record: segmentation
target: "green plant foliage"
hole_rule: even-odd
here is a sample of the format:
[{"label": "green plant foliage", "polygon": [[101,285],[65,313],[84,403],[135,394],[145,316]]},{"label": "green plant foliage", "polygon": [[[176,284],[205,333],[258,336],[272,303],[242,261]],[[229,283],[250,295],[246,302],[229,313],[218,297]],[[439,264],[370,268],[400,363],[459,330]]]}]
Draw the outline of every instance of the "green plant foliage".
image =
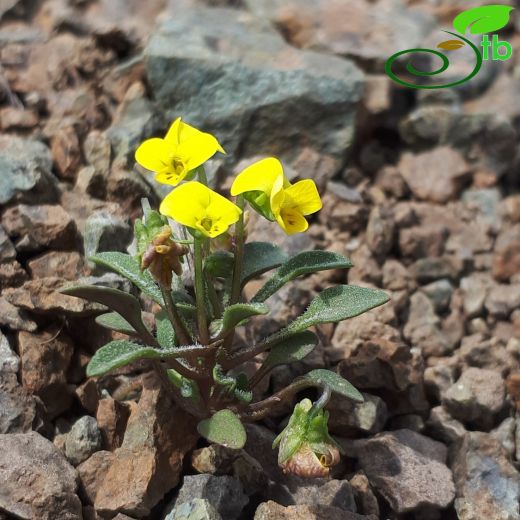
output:
[{"label": "green plant foliage", "polygon": [[339,322],[356,316],[383,304],[387,302],[389,298],[385,292],[378,290],[350,285],[340,285],[326,289],[315,297],[311,302],[307,310],[285,329],[289,332],[296,332],[304,330],[312,326],[322,323]]},{"label": "green plant foliage", "polygon": [[239,303],[225,308],[222,318],[223,319],[217,320],[212,324],[212,328],[214,331],[214,337],[222,337],[233,330],[240,323],[254,316],[263,315],[268,314],[269,310],[268,306],[262,303],[252,303],[254,304]]},{"label": "green plant foliage", "polygon": [[139,301],[133,296],[120,290],[97,286],[76,286],[60,291],[67,295],[76,297],[99,303],[108,307],[122,316],[139,335],[145,342],[154,345],[156,342],[153,336],[144,324],[142,320],[142,313]]},{"label": "green plant foliage", "polygon": [[252,279],[262,274],[279,266],[283,263],[287,261],[287,254],[277,246],[273,244],[265,242],[251,242],[244,245],[244,261],[241,280],[242,286]]},{"label": "green plant foliage", "polygon": [[107,313],[97,316],[95,320],[97,324],[105,328],[119,332],[125,334],[132,336],[138,335],[134,328],[120,315],[115,312]]},{"label": "green plant foliage", "polygon": [[473,8],[462,12],[454,18],[453,23],[454,28],[464,35],[469,28],[471,34],[483,34],[498,31],[507,25],[510,17],[510,13],[513,9],[512,7],[503,5],[487,5]]},{"label": "green plant foliage", "polygon": [[120,252],[102,252],[90,258],[92,262],[109,269],[117,273],[126,278],[130,281],[144,293],[157,303],[164,304],[161,292],[159,288],[152,278],[148,271],[142,272],[140,268],[139,263],[134,257]]},{"label": "green plant foliage", "polygon": [[176,340],[175,332],[166,312],[161,310],[156,316],[156,332],[157,340],[160,346],[165,349],[171,349],[175,347],[177,343]]},{"label": "green plant foliage", "polygon": [[364,399],[361,393],[350,383],[345,379],[336,373],[325,369],[315,369],[303,376],[304,379],[308,379],[320,386],[327,386],[333,392],[348,398],[356,402],[362,403]]},{"label": "green plant foliage", "polygon": [[252,299],[253,302],[263,302],[275,293],[288,282],[300,276],[320,271],[341,268],[349,268],[353,266],[352,261],[334,252],[315,250],[317,251],[305,251],[291,258],[281,265],[274,274],[258,292]]},{"label": "green plant foliage", "polygon": [[124,366],[141,359],[154,359],[158,360],[171,358],[181,358],[187,355],[191,355],[198,350],[196,346],[181,347],[173,349],[156,349],[125,340],[116,340],[105,345],[98,350],[91,359],[87,367],[87,376],[99,376],[117,368]]},{"label": "green plant foliage", "polygon": [[280,365],[293,363],[304,359],[315,347],[318,343],[318,337],[312,331],[303,331],[287,337],[273,346],[263,363],[261,369],[262,373],[266,373],[276,366]]},{"label": "green plant foliage", "polygon": [[197,402],[200,400],[200,392],[198,386],[196,382],[183,376],[173,369],[167,369],[167,374],[169,379],[172,384],[180,390],[182,397],[191,399]]},{"label": "green plant foliage", "polygon": [[219,278],[229,278],[233,271],[234,259],[234,255],[227,251],[220,250],[209,254],[204,263],[204,270],[213,276]]},{"label": "green plant foliage", "polygon": [[217,412],[210,418],[199,422],[197,428],[199,433],[210,442],[214,442],[233,449],[240,449],[244,447],[246,440],[246,432],[239,418],[230,410],[225,409]]}]

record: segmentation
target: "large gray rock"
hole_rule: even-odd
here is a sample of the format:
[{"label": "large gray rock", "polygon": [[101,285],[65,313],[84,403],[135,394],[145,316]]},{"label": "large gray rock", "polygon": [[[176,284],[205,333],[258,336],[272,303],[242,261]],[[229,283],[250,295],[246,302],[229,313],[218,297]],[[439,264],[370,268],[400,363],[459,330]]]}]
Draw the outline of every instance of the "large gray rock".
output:
[{"label": "large gray rock", "polygon": [[418,47],[422,39],[433,26],[433,20],[430,14],[410,6],[406,6],[399,0],[379,0],[376,7],[370,2],[347,2],[343,0],[245,0],[246,6],[260,16],[270,18],[276,25],[281,27],[284,33],[291,43],[299,47],[309,48],[354,58],[382,71],[387,58],[395,52],[405,49]]},{"label": "large gray rock", "polygon": [[181,116],[188,122],[216,135],[231,156],[239,152],[246,156],[270,153],[287,157],[287,151],[303,146],[315,147],[322,153],[343,157],[352,138],[355,106],[360,98],[363,84],[363,75],[350,61],[309,51],[300,51],[286,44],[280,35],[268,24],[243,11],[220,8],[210,9],[183,9],[175,13],[175,17],[164,22],[154,33],[145,51],[147,76],[164,127],[176,117]]},{"label": "large gray rock", "polygon": [[23,434],[10,434],[0,435],[0,483],[0,509],[19,518],[30,520],[54,520],[58,518],[65,520],[82,520],[82,505],[76,493],[78,478],[76,471],[66,460],[63,454],[49,441],[35,432]]},{"label": "large gray rock", "polygon": [[164,517],[164,520],[222,520],[222,517],[209,501],[205,499],[196,498],[175,506],[175,508]]},{"label": "large gray rock", "polygon": [[36,202],[40,203],[57,201],[58,195],[57,182],[51,172],[52,166],[52,157],[49,149],[43,143],[34,140],[24,139],[10,135],[2,135],[0,139],[0,172],[0,204],[6,204],[13,201],[22,202]]},{"label": "large gray rock", "polygon": [[358,459],[360,465],[373,487],[379,491],[395,512],[400,513],[421,510],[442,510],[449,506],[455,497],[455,490],[451,473],[446,464],[447,450],[444,445],[412,431],[404,429],[380,434],[369,440],[354,441],[353,445],[349,448]]},{"label": "large gray rock", "polygon": [[495,520],[517,520],[520,516],[520,474],[509,461],[506,453],[500,442],[488,434],[480,432],[471,432],[465,438],[463,442],[455,452],[455,458],[452,466],[455,483],[457,490],[457,498],[454,503],[459,520],[474,520],[478,519]]}]

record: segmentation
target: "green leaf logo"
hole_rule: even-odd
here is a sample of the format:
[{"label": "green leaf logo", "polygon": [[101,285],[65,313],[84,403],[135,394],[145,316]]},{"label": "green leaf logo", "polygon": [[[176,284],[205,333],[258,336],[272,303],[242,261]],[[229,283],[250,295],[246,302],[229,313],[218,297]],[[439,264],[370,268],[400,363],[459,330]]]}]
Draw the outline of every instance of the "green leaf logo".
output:
[{"label": "green leaf logo", "polygon": [[503,5],[488,5],[467,10],[456,16],[453,22],[453,26],[460,34],[465,34],[469,27],[470,34],[483,34],[497,31],[506,26],[509,20],[510,13],[513,9],[512,7]]}]

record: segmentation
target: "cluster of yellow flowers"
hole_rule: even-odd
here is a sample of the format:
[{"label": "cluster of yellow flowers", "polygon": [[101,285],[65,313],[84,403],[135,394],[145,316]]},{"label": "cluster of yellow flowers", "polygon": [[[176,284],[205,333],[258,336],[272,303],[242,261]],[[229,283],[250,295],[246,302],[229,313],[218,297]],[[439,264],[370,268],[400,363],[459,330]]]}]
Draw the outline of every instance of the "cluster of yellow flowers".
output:
[{"label": "cluster of yellow flowers", "polygon": [[[269,220],[276,221],[287,234],[302,232],[308,228],[308,223],[304,216],[320,211],[322,204],[314,180],[304,180],[291,184],[285,176],[280,161],[275,158],[266,158],[253,164],[241,172],[234,181],[231,188],[231,196],[243,195],[255,210]],[[225,153],[223,149],[216,138],[185,123],[179,118],[173,122],[164,139],[152,138],[142,143],[136,151],[135,157],[137,162],[146,169],[155,172],[155,179],[160,183],[176,186],[190,174],[218,152]],[[234,203],[197,181],[188,181],[172,191],[161,203],[160,212],[183,225],[198,231],[207,237],[214,238],[226,232],[230,226],[239,220],[242,210]]]}]

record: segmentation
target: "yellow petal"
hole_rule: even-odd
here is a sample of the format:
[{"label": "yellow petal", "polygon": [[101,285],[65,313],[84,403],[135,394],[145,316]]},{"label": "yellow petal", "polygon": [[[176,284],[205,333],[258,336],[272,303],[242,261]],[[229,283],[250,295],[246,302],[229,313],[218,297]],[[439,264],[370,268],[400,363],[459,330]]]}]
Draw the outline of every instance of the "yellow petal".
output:
[{"label": "yellow petal", "polygon": [[180,129],[183,124],[180,117],[173,122],[168,131],[164,139],[167,143],[173,146],[177,146],[180,142]]},{"label": "yellow petal", "polygon": [[261,191],[270,196],[273,185],[278,178],[283,176],[283,168],[279,160],[275,158],[266,158],[251,165],[242,171],[235,179],[231,188],[231,195],[235,196],[250,191]]},{"label": "yellow petal", "polygon": [[283,203],[285,198],[284,181],[284,176],[279,176],[275,181],[272,187],[270,198],[270,205],[272,214],[276,217],[278,217]]},{"label": "yellow petal", "polygon": [[170,147],[164,140],[159,138],[153,138],[143,142],[137,149],[135,153],[135,158],[136,162],[148,170],[157,172],[163,169],[167,166]]},{"label": "yellow petal", "polygon": [[221,148],[215,137],[207,133],[199,132],[198,136],[182,141],[177,148],[176,153],[185,163],[187,170],[190,171],[201,165],[213,156]]},{"label": "yellow petal", "polygon": [[184,171],[180,174],[176,172],[171,168],[166,168],[162,171],[156,173],[155,178],[156,181],[162,184],[168,184],[166,185],[176,186],[187,176],[188,170]]},{"label": "yellow petal", "polygon": [[173,144],[178,145],[188,140],[202,138],[200,137],[207,138],[204,136],[209,136],[215,141],[215,152],[218,151],[222,153],[225,153],[224,149],[220,145],[215,137],[208,133],[203,132],[188,124],[183,122],[180,117],[173,122],[165,137],[165,140]]},{"label": "yellow petal", "polygon": [[178,222],[186,226],[197,229],[207,236],[212,238],[225,232],[230,225],[238,221],[241,211],[237,206],[227,199],[198,182],[189,182],[182,185],[170,193],[163,201],[160,208],[161,213],[171,217]]},{"label": "yellow petal", "polygon": [[161,203],[160,208],[161,213],[172,218],[183,225],[194,228],[196,227],[196,222],[202,220],[206,213],[206,209],[210,202],[210,189],[198,182],[189,182],[180,186],[168,194]]},{"label": "yellow petal", "polygon": [[295,208],[304,215],[308,215],[319,211],[322,207],[322,203],[315,182],[309,179],[308,179],[297,182],[285,190],[285,198],[281,207]]},{"label": "yellow petal", "polygon": [[308,228],[308,222],[301,213],[294,209],[283,209],[277,217],[277,220],[279,224],[286,233],[290,235],[292,234],[306,231]]}]

